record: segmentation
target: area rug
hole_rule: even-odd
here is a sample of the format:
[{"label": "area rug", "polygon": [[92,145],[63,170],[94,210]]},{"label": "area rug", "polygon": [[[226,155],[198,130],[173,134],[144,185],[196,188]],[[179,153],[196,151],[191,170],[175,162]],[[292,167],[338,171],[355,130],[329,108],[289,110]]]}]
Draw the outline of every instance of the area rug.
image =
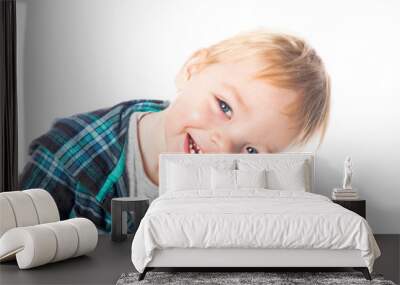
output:
[{"label": "area rug", "polygon": [[116,284],[118,285],[151,284],[163,285],[166,284],[176,285],[191,284],[211,284],[215,285],[220,284],[224,285],[245,284],[289,285],[296,284],[330,284],[328,285],[364,284],[395,285],[392,281],[384,280],[383,275],[372,274],[373,281],[366,280],[361,272],[151,272],[147,273],[144,280],[138,281],[139,273],[126,273],[121,275]]}]

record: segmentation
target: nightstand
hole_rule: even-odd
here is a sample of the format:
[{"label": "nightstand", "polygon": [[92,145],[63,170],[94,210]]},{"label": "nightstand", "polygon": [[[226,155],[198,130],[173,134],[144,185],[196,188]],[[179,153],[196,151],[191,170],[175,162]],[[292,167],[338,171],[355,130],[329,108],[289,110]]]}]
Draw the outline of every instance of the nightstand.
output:
[{"label": "nightstand", "polygon": [[332,200],[333,202],[338,204],[347,209],[352,211],[356,213],[364,218],[366,218],[366,200]]},{"label": "nightstand", "polygon": [[[131,212],[133,215],[133,220],[135,224],[135,231],[136,231],[149,206],[149,199],[141,197],[123,197],[119,198],[113,198],[111,202],[112,226],[111,237],[112,241],[122,241],[126,239],[128,234],[127,225],[127,212]],[[134,232],[130,234],[134,234]]]}]

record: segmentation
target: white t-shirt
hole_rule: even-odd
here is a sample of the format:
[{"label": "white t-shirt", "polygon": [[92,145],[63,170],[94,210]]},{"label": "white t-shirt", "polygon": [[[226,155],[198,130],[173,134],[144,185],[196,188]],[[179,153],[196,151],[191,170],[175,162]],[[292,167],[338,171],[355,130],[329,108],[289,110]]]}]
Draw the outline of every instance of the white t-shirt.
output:
[{"label": "white t-shirt", "polygon": [[147,176],[144,170],[143,164],[143,160],[141,154],[139,146],[138,135],[138,123],[143,116],[149,112],[136,112],[131,115],[129,123],[128,134],[127,154],[126,161],[126,167],[129,180],[129,197],[148,197],[151,203],[158,195],[158,186],[153,183]]}]

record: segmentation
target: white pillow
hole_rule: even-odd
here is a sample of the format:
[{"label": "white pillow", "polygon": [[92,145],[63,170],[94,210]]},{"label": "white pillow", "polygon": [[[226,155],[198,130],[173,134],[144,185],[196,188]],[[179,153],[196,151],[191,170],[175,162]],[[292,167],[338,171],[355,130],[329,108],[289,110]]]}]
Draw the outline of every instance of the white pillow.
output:
[{"label": "white pillow", "polygon": [[237,188],[267,188],[267,171],[264,169],[260,170],[235,170],[236,174]]},{"label": "white pillow", "polygon": [[274,190],[308,191],[311,189],[310,182],[308,178],[310,174],[307,161],[291,159],[275,159],[263,160],[259,159],[254,161],[238,160],[238,169],[243,170],[260,170],[264,169],[267,170],[267,188]]},{"label": "white pillow", "polygon": [[303,191],[308,191],[308,184],[306,181],[305,169],[304,165],[298,165],[297,167],[291,168],[284,170],[280,170],[274,169],[267,172],[268,188],[276,190],[280,190]]},{"label": "white pillow", "polygon": [[181,164],[172,163],[168,164],[167,191],[183,191],[191,189],[210,189],[210,167],[186,166]]},{"label": "white pillow", "polygon": [[236,162],[232,160],[206,160],[208,159],[200,160],[190,159],[186,158],[181,160],[173,161],[168,161],[166,165],[166,179],[165,188],[167,192],[172,191],[197,190],[211,190],[211,168],[222,169],[235,169]]},{"label": "white pillow", "polygon": [[214,190],[235,190],[236,188],[236,170],[224,169],[220,169],[212,168],[211,173],[211,189]]},{"label": "white pillow", "polygon": [[267,188],[267,182],[266,171],[265,169],[259,170],[240,170],[218,169],[212,168],[211,173],[211,186],[212,190],[238,190],[242,188]]}]

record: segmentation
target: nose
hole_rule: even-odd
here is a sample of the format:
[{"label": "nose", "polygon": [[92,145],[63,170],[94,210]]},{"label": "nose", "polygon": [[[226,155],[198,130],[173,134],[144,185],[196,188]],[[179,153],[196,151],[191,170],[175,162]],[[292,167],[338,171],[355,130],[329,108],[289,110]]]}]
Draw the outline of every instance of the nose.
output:
[{"label": "nose", "polygon": [[221,153],[233,153],[234,151],[234,144],[232,140],[226,135],[221,133],[221,132],[214,131],[211,135],[211,140],[214,145],[215,145],[216,151],[214,152]]}]

